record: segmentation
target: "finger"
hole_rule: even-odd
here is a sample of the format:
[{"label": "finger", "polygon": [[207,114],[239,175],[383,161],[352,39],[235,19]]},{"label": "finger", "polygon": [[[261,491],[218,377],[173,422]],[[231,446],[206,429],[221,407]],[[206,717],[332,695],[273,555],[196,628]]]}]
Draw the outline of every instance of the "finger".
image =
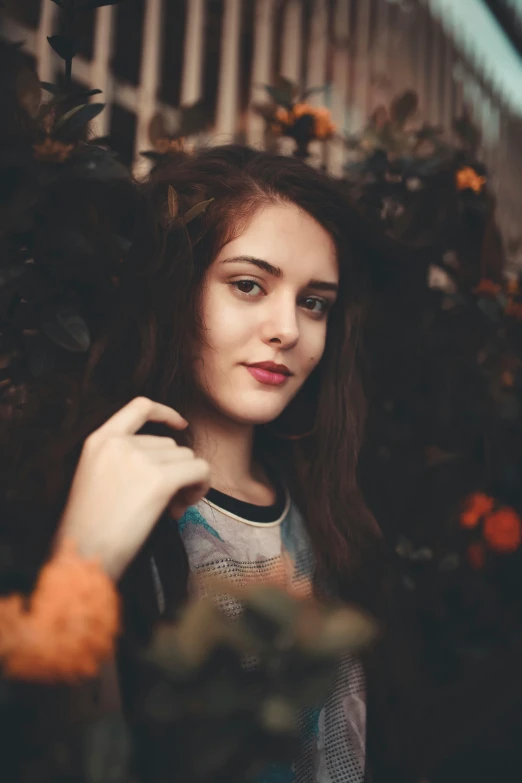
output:
[{"label": "finger", "polygon": [[132,447],[145,452],[152,458],[159,454],[165,455],[171,460],[176,461],[196,458],[194,452],[190,447],[178,446],[171,438],[151,436],[130,436]]},{"label": "finger", "polygon": [[134,447],[149,450],[164,449],[168,448],[173,452],[177,447],[177,445],[173,438],[166,436],[140,435],[131,435],[129,437]]},{"label": "finger", "polygon": [[99,428],[97,432],[102,435],[117,435],[134,434],[148,422],[155,422],[164,424],[174,429],[183,429],[189,424],[178,412],[169,407],[143,397],[137,397],[121,409]]},{"label": "finger", "polygon": [[189,460],[193,460],[196,459],[192,450],[184,447],[176,449],[168,448],[154,448],[146,447],[145,450],[150,461],[155,464],[168,464],[172,465]]},{"label": "finger", "polygon": [[164,468],[166,480],[171,484],[171,492],[169,500],[173,499],[176,494],[190,486],[201,485],[204,494],[210,487],[210,469],[206,460],[198,458],[168,465]]}]

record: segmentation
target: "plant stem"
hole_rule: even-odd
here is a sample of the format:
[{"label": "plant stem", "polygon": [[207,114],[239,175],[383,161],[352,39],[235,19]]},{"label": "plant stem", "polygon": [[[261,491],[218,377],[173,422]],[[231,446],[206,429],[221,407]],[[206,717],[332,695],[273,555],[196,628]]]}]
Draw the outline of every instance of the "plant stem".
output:
[{"label": "plant stem", "polygon": [[72,78],[72,58],[65,60],[65,85],[67,89],[71,86]]}]

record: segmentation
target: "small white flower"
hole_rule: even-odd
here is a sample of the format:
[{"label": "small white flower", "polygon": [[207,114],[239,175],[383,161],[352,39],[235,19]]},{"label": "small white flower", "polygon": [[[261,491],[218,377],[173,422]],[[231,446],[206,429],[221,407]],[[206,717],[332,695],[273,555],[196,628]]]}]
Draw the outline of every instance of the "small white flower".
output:
[{"label": "small white flower", "polygon": [[409,191],[417,191],[423,188],[422,181],[417,177],[411,177],[406,180],[406,186]]},{"label": "small white flower", "polygon": [[428,272],[428,284],[431,289],[440,290],[448,294],[455,294],[457,289],[455,283],[447,273],[442,268],[430,264]]}]

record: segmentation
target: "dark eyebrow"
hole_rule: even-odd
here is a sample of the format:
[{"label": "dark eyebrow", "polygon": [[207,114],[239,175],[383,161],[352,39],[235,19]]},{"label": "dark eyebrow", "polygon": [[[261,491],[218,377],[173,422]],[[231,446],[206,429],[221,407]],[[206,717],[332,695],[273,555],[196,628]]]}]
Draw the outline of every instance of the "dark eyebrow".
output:
[{"label": "dark eyebrow", "polygon": [[234,262],[244,262],[252,264],[271,275],[278,278],[282,276],[282,270],[266,261],[258,258],[244,255],[225,259],[222,263],[224,264]]},{"label": "dark eyebrow", "polygon": [[320,291],[338,293],[339,287],[336,283],[332,283],[325,281],[315,280],[311,280],[307,287]]},{"label": "dark eyebrow", "polygon": [[[223,264],[235,262],[240,262],[249,263],[255,266],[273,276],[279,278],[282,276],[282,269],[271,264],[265,260],[249,256],[243,255],[226,259],[222,261]],[[307,288],[311,288],[320,291],[338,293],[338,284],[319,280],[312,280],[308,283]]]}]

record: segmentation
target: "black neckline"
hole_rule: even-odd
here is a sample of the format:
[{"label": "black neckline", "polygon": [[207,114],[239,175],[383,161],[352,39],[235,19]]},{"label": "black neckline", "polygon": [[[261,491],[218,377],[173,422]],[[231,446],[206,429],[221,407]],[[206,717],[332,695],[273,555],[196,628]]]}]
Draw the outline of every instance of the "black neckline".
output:
[{"label": "black neckline", "polygon": [[283,485],[274,481],[276,492],[276,500],[274,504],[267,506],[261,506],[237,499],[227,494],[212,488],[206,493],[206,499],[222,509],[251,522],[262,523],[270,523],[279,520],[284,511],[286,503],[286,494]]}]

